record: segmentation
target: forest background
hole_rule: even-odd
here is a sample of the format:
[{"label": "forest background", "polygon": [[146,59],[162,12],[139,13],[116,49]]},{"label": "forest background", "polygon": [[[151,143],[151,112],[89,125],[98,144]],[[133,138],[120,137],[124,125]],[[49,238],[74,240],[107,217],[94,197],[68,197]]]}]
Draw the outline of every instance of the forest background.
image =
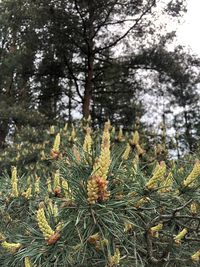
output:
[{"label": "forest background", "polygon": [[164,128],[166,142],[174,155],[179,156],[186,152],[194,152],[198,147],[198,139],[200,132],[199,68],[200,60],[183,46],[177,45],[175,41],[177,25],[182,21],[187,10],[188,1],[180,0],[165,1],[145,0],[124,1],[112,0],[89,1],[71,0],[33,1],[25,0],[7,1],[0,2],[0,149],[4,149],[8,144],[16,139],[16,133],[20,131],[25,139],[23,132],[28,131],[27,139],[37,142],[31,135],[35,130],[38,134],[51,125],[60,123],[64,121],[71,123],[82,117],[92,116],[93,127],[101,126],[109,118],[117,128],[123,127],[124,131],[131,131],[137,128],[143,135],[154,136],[161,136]]}]

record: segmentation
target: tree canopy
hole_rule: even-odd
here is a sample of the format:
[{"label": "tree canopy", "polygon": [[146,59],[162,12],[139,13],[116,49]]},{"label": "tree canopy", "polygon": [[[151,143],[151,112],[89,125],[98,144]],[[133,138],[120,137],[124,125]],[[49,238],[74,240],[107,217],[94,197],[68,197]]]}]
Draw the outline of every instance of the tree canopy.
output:
[{"label": "tree canopy", "polygon": [[[176,129],[183,126],[184,141],[189,149],[193,148],[198,127],[199,110],[198,101],[198,81],[199,59],[178,47],[171,52],[168,48],[175,36],[175,27],[168,25],[175,25],[182,16],[186,10],[186,1],[176,0],[163,1],[147,0],[108,0],[91,1],[73,0],[67,1],[63,0],[41,1],[20,0],[14,1],[9,0],[0,2],[0,11],[2,15],[0,21],[0,59],[0,99],[1,103],[0,132],[0,145],[3,146],[13,124],[18,128],[28,124],[32,124],[37,120],[40,128],[40,117],[46,125],[52,124],[55,119],[62,118],[69,121],[73,121],[73,114],[77,115],[81,114],[86,118],[91,115],[95,123],[100,125],[105,119],[109,118],[117,124],[128,128],[147,113],[146,94],[158,96],[162,95],[169,99],[169,103],[183,110],[176,117]],[[33,113],[33,120],[29,120]]]}]

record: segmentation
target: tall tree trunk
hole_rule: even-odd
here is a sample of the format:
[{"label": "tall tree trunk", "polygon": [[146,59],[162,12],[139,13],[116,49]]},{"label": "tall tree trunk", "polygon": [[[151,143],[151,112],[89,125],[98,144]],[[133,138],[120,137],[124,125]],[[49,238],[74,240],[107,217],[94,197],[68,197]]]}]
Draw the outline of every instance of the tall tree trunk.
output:
[{"label": "tall tree trunk", "polygon": [[190,151],[192,151],[193,146],[192,142],[192,138],[190,130],[191,130],[191,126],[189,122],[188,121],[188,114],[186,110],[186,107],[184,107],[185,110],[184,111],[185,127],[185,137],[189,147]]},{"label": "tall tree trunk", "polygon": [[94,66],[94,59],[93,55],[89,55],[88,58],[88,71],[85,84],[85,88],[83,100],[83,117],[88,118],[90,114],[90,108],[92,97],[93,84]]},{"label": "tall tree trunk", "polygon": [[83,117],[88,118],[90,114],[90,109],[92,97],[93,85],[94,65],[94,44],[93,40],[94,34],[94,24],[93,26],[94,20],[94,9],[93,2],[88,1],[89,19],[88,24],[89,22],[89,31],[87,45],[88,49],[87,50],[87,66],[86,77],[84,94],[83,99],[83,107],[82,111],[83,113]]},{"label": "tall tree trunk", "polygon": [[0,149],[3,149],[5,146],[5,140],[8,133],[8,121],[2,121],[4,122],[0,122]]},{"label": "tall tree trunk", "polygon": [[179,136],[178,138],[177,134],[176,132],[175,138],[176,146],[176,150],[178,159],[180,159],[180,155],[179,146]]},{"label": "tall tree trunk", "polygon": [[70,77],[69,84],[69,91],[68,95],[69,99],[68,106],[68,122],[71,123],[72,123],[72,112],[71,114],[72,110],[72,89],[73,83],[71,78]]}]

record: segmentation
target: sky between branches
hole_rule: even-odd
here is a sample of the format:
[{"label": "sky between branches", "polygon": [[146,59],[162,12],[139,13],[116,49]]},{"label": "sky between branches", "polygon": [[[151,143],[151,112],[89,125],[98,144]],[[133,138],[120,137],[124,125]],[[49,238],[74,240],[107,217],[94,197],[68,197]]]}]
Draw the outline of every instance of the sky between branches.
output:
[{"label": "sky between branches", "polygon": [[190,47],[192,51],[200,56],[200,35],[199,31],[200,21],[200,0],[186,0],[188,1],[187,5],[187,12],[184,17],[184,20],[178,28],[177,36],[178,38],[178,43],[182,45],[189,46],[191,46]]}]

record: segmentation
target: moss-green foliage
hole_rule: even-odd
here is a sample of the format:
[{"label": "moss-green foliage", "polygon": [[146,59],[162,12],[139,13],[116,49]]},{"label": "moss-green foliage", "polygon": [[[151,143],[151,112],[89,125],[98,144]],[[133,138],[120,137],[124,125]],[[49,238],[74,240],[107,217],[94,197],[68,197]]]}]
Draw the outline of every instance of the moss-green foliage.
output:
[{"label": "moss-green foliage", "polygon": [[[199,262],[192,261],[191,256],[200,249],[200,219],[199,215],[200,197],[200,170],[191,186],[185,187],[183,182],[192,170],[196,159],[191,157],[189,162],[178,162],[166,160],[166,174],[158,179],[151,190],[147,186],[147,182],[151,179],[157,163],[153,153],[149,156],[145,153],[137,158],[137,149],[133,146],[127,160],[122,158],[129,137],[122,142],[116,139],[116,134],[111,134],[111,162],[107,179],[110,196],[107,201],[97,201],[94,205],[88,202],[87,184],[91,174],[96,157],[100,154],[101,135],[98,131],[92,133],[93,141],[92,154],[88,155],[82,148],[85,134],[83,130],[77,129],[76,137],[72,138],[72,129],[57,129],[44,133],[46,140],[42,139],[42,145],[38,149],[34,146],[29,148],[29,153],[36,153],[35,163],[28,164],[18,161],[18,183],[19,197],[12,196],[11,174],[6,172],[2,175],[0,187],[1,194],[0,201],[1,222],[0,222],[1,242],[20,243],[21,248],[12,253],[0,246],[0,266],[13,266],[18,267],[25,266],[25,257],[29,257],[33,266],[41,267],[96,266],[120,266],[124,267],[133,266],[137,267],[148,266],[198,266]],[[52,242],[45,240],[36,216],[42,201],[47,221],[50,226],[60,236]],[[61,135],[61,143],[58,158],[53,158],[51,152],[55,136],[59,131]],[[54,172],[60,169],[60,187],[54,187]],[[179,242],[175,242],[174,237],[184,229],[187,229],[187,233]],[[171,171],[172,182],[170,186],[166,187],[162,185]],[[36,175],[40,176],[40,192],[36,193]],[[160,231],[151,231],[151,227],[162,224]],[[114,262],[114,257],[119,249],[121,260]],[[31,195],[27,194],[27,190],[31,185]],[[22,142],[19,152],[24,153]],[[68,183],[68,189],[63,185],[63,181]],[[46,184],[50,181],[52,191]],[[15,144],[9,149],[15,149]]]}]

